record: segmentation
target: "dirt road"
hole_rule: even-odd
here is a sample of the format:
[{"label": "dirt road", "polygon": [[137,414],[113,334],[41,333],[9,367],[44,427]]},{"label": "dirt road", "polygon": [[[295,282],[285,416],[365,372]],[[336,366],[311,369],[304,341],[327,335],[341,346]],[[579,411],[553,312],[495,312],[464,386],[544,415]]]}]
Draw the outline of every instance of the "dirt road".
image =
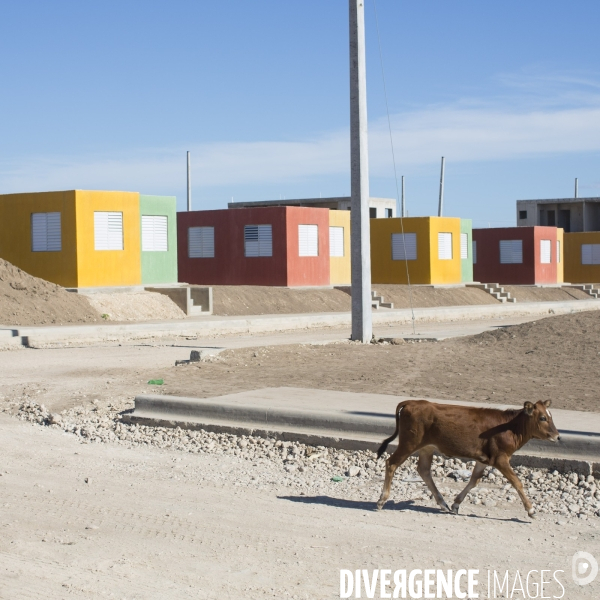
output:
[{"label": "dirt road", "polygon": [[[567,519],[559,525],[553,516],[527,522],[519,505],[503,505],[493,508],[470,506],[463,516],[442,515],[416,490],[414,502],[391,502],[388,509],[378,513],[372,510],[380,485],[364,490],[315,480],[312,490],[298,490],[283,469],[231,456],[193,455],[164,450],[77,443],[72,436],[0,415],[0,447],[3,457],[0,482],[0,554],[0,597],[7,600],[37,598],[217,599],[230,598],[339,598],[339,569],[461,569],[480,569],[479,581],[487,579],[487,569],[520,573],[523,580],[530,569],[556,569],[569,597],[579,600],[598,598],[599,583],[576,589],[570,578],[571,557],[576,550],[600,554],[598,522]],[[556,584],[546,590],[559,595],[561,590]]]},{"label": "dirt road", "polygon": [[[399,345],[373,345],[337,344],[333,346],[301,344],[227,350],[213,362],[175,368],[175,360],[189,357],[189,350],[198,345],[198,340],[179,340],[168,346],[166,341],[114,346],[11,351],[0,353],[3,378],[0,400],[12,400],[28,395],[56,410],[87,402],[118,396],[128,399],[151,388],[146,383],[151,379],[164,378],[163,393],[188,396],[211,397],[245,390],[286,386],[380,393],[399,395],[517,404],[532,398],[552,399],[556,408],[600,412],[597,390],[597,374],[600,364],[600,312],[591,312],[548,318],[473,336],[436,342],[406,343]],[[307,338],[303,332],[266,340],[297,342]],[[237,343],[250,346],[255,338],[247,337]],[[324,339],[335,339],[338,334],[320,332]],[[211,344],[217,347],[224,342],[214,338]],[[264,338],[257,337],[260,346]]]}]

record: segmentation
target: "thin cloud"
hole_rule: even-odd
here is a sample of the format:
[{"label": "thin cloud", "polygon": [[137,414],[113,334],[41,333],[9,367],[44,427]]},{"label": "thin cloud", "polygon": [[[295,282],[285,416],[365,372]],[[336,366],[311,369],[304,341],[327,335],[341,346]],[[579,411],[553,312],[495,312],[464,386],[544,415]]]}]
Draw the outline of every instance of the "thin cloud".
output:
[{"label": "thin cloud", "polygon": [[[21,162],[7,161],[0,165],[0,192],[5,193],[23,191],[80,188],[96,189],[153,190],[179,189],[185,170],[185,150],[192,150],[194,166],[193,177],[207,186],[256,185],[298,181],[308,178],[349,174],[349,130],[328,132],[318,138],[294,142],[276,142],[270,141],[204,144],[193,147],[132,151],[111,156],[65,157],[28,157]],[[422,110],[395,115],[391,118],[397,166],[404,169],[437,163],[442,154],[454,162],[505,160],[574,152],[595,152],[600,150],[600,96],[591,101],[589,95],[585,105],[571,108],[549,107],[526,110],[508,110],[479,103],[461,103],[450,106],[435,106]],[[390,176],[392,167],[387,120],[381,119],[370,123],[370,168],[373,176]]]}]

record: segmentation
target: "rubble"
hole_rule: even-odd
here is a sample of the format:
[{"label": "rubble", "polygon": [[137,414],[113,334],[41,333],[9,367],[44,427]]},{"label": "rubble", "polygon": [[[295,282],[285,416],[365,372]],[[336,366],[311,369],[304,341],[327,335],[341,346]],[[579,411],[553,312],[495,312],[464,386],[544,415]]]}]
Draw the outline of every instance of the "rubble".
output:
[{"label": "rubble", "polygon": [[[361,495],[374,501],[380,491],[385,463],[369,451],[351,451],[322,447],[313,447],[293,442],[201,430],[195,431],[127,424],[121,421],[122,412],[132,406],[128,400],[115,401],[104,407],[97,404],[88,407],[78,406],[58,414],[49,412],[44,406],[32,400],[25,400],[18,405],[17,416],[21,420],[56,429],[75,436],[83,443],[114,443],[131,447],[152,447],[195,454],[234,456],[250,463],[240,484],[261,485],[280,479],[285,487],[339,492],[340,480],[349,487],[349,495]],[[594,477],[519,466],[515,468],[538,514],[584,519],[600,517],[600,487]],[[488,468],[478,487],[471,491],[463,505],[480,505],[491,508],[520,502],[517,493],[498,471]],[[451,500],[463,486],[475,463],[435,456],[432,472],[441,493]],[[416,473],[416,458],[410,458],[398,471],[394,480],[392,499],[398,501],[430,499],[430,493]]]}]

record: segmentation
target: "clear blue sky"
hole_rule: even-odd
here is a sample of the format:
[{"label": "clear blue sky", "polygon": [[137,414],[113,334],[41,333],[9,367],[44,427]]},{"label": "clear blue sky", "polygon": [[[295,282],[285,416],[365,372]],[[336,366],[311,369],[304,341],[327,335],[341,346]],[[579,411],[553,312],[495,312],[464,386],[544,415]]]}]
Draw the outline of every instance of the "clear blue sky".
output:
[{"label": "clear blue sky", "polygon": [[[97,1],[19,1],[0,4],[0,193],[80,188],[137,190],[143,193],[177,195],[181,209],[185,201],[185,150],[192,150],[193,197],[195,208],[223,208],[232,197],[237,200],[349,195],[348,0]],[[597,0],[484,2],[480,0],[415,2],[376,0],[399,174],[405,175],[409,213],[413,216],[436,213],[440,156],[446,155],[446,213],[475,219],[475,225],[514,224],[515,199],[572,196],[574,176],[580,179],[580,195],[600,196],[600,4]],[[372,195],[394,197],[395,191],[372,0],[366,0],[368,93]]]}]

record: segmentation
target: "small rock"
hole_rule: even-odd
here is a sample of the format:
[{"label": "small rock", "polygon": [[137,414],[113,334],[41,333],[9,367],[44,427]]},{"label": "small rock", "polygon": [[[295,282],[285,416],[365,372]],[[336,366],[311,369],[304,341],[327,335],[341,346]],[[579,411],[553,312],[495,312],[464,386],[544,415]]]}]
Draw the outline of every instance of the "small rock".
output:
[{"label": "small rock", "polygon": [[84,480],[86,484],[91,485],[92,481],[92,479],[88,477],[87,476]]},{"label": "small rock", "polygon": [[54,413],[50,413],[48,417],[48,423],[52,425],[53,424],[61,424],[62,422],[62,418],[60,414]]},{"label": "small rock", "polygon": [[359,475],[360,474],[360,470],[359,467],[355,466],[352,466],[348,469],[347,474],[350,477],[355,477]]}]

